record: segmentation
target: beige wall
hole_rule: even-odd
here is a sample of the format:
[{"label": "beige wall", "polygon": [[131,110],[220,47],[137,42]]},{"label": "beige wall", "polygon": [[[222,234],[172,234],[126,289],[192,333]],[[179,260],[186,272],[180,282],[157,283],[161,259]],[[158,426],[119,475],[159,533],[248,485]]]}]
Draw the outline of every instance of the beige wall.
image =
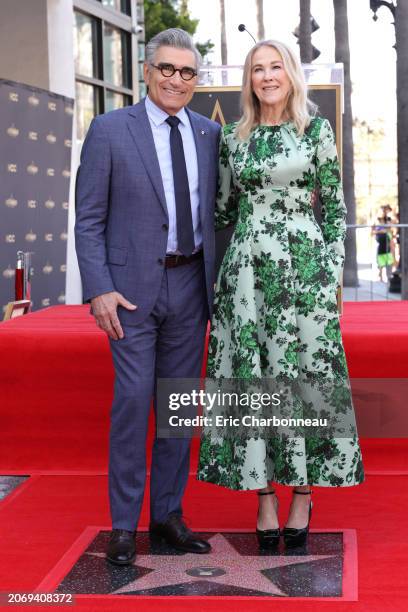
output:
[{"label": "beige wall", "polygon": [[73,25],[73,11],[72,0],[0,0],[0,77],[35,86],[73,98],[75,94],[72,29]]},{"label": "beige wall", "polygon": [[49,83],[48,44],[47,27],[47,0],[1,0],[0,5],[0,77],[48,89]]}]

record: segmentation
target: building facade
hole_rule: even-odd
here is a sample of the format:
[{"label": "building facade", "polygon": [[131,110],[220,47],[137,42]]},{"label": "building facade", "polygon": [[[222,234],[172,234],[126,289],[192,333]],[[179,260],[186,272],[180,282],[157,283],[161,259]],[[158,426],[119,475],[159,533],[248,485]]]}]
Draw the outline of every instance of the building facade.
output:
[{"label": "building facade", "polygon": [[17,0],[0,0],[0,77],[43,89],[75,99],[75,112],[74,119],[68,230],[66,303],[81,303],[82,297],[80,278],[76,259],[73,229],[75,220],[74,203],[75,180],[81,147],[92,118],[96,115],[137,102],[145,92],[143,80],[144,45],[144,21],[143,0]]}]

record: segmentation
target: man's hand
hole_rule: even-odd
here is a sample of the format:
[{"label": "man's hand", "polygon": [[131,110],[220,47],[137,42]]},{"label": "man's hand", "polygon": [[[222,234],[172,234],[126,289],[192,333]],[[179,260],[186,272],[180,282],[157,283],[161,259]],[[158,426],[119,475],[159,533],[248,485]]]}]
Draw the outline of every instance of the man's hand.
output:
[{"label": "man's hand", "polygon": [[122,296],[119,292],[113,291],[96,297],[91,300],[92,311],[98,326],[107,333],[108,336],[114,340],[122,339],[124,334],[117,315],[117,308],[119,305],[129,310],[133,310],[137,309],[137,306],[131,303]]}]

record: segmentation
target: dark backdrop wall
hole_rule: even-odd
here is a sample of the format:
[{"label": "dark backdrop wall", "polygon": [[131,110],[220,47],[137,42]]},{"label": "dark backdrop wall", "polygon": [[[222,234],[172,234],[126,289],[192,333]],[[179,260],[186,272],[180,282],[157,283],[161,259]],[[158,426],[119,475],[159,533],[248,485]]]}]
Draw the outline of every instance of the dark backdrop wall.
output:
[{"label": "dark backdrop wall", "polygon": [[32,251],[33,272],[31,297],[34,309],[65,302],[66,257],[73,114],[73,100],[44,90],[6,80],[0,79],[0,257],[0,308],[14,299],[14,273],[17,251]]},{"label": "dark backdrop wall", "polygon": [[[197,88],[189,107],[213,120],[218,122],[222,125],[236,121],[240,118],[240,86],[210,87],[204,86]],[[318,105],[319,114],[327,118],[330,122],[336,137],[338,151],[341,163],[342,147],[341,135],[342,131],[341,98],[341,86],[333,83],[328,85],[309,85],[309,98]],[[220,267],[224,254],[233,233],[233,226],[216,233],[216,270]],[[318,221],[320,220],[320,205],[318,201],[314,209],[315,215]]]}]

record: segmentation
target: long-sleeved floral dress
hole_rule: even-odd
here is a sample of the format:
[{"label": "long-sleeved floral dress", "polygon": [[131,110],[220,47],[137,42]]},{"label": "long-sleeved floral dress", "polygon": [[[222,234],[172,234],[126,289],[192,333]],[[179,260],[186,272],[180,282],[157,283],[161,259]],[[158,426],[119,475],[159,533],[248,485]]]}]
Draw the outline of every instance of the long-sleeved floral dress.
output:
[{"label": "long-sleeved floral dress", "polygon": [[[302,380],[309,384],[331,380],[336,382],[328,402],[334,413],[344,409],[354,416],[346,362],[341,337],[336,296],[343,266],[346,210],[343,197],[336,146],[331,126],[325,118],[314,117],[301,137],[291,121],[276,126],[258,125],[246,140],[240,141],[235,133],[236,123],[223,127],[220,146],[220,181],[216,212],[216,230],[235,223],[235,229],[219,272],[215,297],[215,306],[209,345],[207,376],[213,379],[235,379],[268,378],[276,380]],[[361,483],[365,479],[357,432],[354,425],[345,436],[323,437],[256,436],[243,441],[221,433],[210,427],[203,427],[197,479],[235,489],[257,489],[265,487],[269,481],[290,485],[349,486]],[[311,201],[312,191],[318,187],[322,208],[321,230],[315,219]]]}]

